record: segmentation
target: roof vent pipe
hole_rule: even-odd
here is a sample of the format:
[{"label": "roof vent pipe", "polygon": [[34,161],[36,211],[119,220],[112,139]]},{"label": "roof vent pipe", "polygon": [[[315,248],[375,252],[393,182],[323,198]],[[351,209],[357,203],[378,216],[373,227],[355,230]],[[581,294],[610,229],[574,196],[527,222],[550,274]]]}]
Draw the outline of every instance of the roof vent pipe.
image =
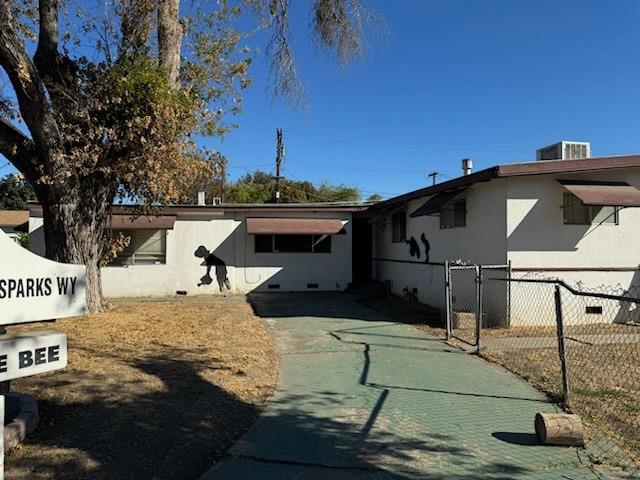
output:
[{"label": "roof vent pipe", "polygon": [[205,192],[203,191],[199,191],[198,194],[197,201],[197,205],[200,206],[204,206],[206,205],[205,196]]},{"label": "roof vent pipe", "polygon": [[470,174],[472,172],[473,164],[472,160],[467,158],[463,159],[462,160],[462,167],[463,173],[465,176]]}]

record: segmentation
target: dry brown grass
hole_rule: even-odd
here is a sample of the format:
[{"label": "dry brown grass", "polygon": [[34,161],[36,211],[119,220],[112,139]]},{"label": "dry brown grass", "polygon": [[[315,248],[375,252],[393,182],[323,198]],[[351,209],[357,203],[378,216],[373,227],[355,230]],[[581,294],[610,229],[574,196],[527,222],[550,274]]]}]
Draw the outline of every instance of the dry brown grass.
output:
[{"label": "dry brown grass", "polygon": [[[195,479],[214,463],[238,437],[250,427],[272,393],[277,379],[277,364],[270,335],[242,297],[190,297],[160,301],[118,301],[112,310],[101,314],[58,321],[53,328],[67,333],[69,345],[69,367],[62,371],[15,381],[11,389],[35,396],[40,405],[41,427],[27,442],[8,457],[6,478],[35,480],[54,479]],[[27,326],[20,329],[37,329],[43,326]]]},{"label": "dry brown grass", "polygon": [[[557,337],[557,330],[555,325],[550,326],[522,326],[506,328],[482,328],[482,334],[483,338],[511,337]],[[596,324],[574,325],[565,326],[567,335],[601,335],[614,334],[618,333],[627,335],[632,334],[636,335],[640,334],[640,326],[624,324],[601,323]]]}]

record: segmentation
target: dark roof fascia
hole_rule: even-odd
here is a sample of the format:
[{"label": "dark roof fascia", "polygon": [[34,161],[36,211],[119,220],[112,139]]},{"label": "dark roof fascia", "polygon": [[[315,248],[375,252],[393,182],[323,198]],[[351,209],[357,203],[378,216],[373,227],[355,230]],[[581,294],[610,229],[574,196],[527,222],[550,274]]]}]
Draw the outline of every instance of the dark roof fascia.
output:
[{"label": "dark roof fascia", "polygon": [[577,180],[561,179],[557,179],[558,182],[563,185],[582,185],[586,186],[590,185],[597,186],[630,186],[630,184],[626,182],[622,181],[610,181],[588,180]]},{"label": "dark roof fascia", "polygon": [[[204,206],[192,205],[173,205],[158,208],[158,215],[170,214],[190,213],[194,214],[199,213],[215,213],[222,214],[228,211],[238,211],[285,212],[300,211],[313,212],[317,211],[338,212],[354,212],[366,210],[370,205],[359,205],[355,206],[345,205],[291,204],[266,204],[262,205],[224,204],[219,205],[208,205]],[[132,213],[136,206],[134,205],[114,205],[112,208],[112,213],[117,214],[125,214]],[[29,209],[37,209],[43,207],[38,203],[29,203]]]},{"label": "dark roof fascia", "polygon": [[628,156],[605,157],[594,157],[582,159],[568,160],[554,160],[530,162],[524,163],[504,164],[497,167],[499,177],[522,176],[561,173],[575,173],[604,170],[636,167],[640,167],[640,155],[626,155]]},{"label": "dark roof fascia", "polygon": [[468,175],[459,177],[439,184],[417,190],[395,197],[380,202],[370,207],[373,210],[377,210],[391,206],[402,202],[406,202],[418,198],[432,195],[450,190],[456,190],[461,188],[470,186],[474,183],[488,181],[498,177],[498,167],[491,167]]}]

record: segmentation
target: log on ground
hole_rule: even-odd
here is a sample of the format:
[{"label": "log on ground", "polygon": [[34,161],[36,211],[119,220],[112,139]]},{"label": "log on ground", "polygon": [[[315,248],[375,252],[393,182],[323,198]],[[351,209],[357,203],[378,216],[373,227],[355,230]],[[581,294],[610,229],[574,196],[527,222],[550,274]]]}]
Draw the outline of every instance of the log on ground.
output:
[{"label": "log on ground", "polygon": [[535,430],[539,441],[543,444],[571,446],[584,446],[584,431],[582,421],[579,415],[562,413],[537,413],[535,419]]}]

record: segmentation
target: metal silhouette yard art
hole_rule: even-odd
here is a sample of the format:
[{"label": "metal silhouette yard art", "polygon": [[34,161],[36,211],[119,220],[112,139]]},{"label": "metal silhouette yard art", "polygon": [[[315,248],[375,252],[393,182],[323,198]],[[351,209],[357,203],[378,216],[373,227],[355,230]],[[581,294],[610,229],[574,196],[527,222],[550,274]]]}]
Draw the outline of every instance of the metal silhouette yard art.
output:
[{"label": "metal silhouette yard art", "polygon": [[205,246],[201,245],[194,253],[194,256],[200,258],[204,259],[202,266],[206,266],[206,272],[204,276],[200,278],[200,282],[198,283],[198,287],[205,285],[210,285],[213,281],[211,274],[212,267],[215,267],[215,274],[219,289],[222,293],[225,287],[229,290],[231,289],[230,280],[229,282],[226,264],[222,259],[218,257],[208,250]]},{"label": "metal silhouette yard art", "polygon": [[[419,259],[421,256],[421,250],[416,239],[412,236],[410,239],[405,241],[409,248],[409,253],[411,257],[415,257]],[[430,244],[424,233],[422,233],[420,239],[424,246],[425,262],[427,264],[429,263],[430,253]]]}]

